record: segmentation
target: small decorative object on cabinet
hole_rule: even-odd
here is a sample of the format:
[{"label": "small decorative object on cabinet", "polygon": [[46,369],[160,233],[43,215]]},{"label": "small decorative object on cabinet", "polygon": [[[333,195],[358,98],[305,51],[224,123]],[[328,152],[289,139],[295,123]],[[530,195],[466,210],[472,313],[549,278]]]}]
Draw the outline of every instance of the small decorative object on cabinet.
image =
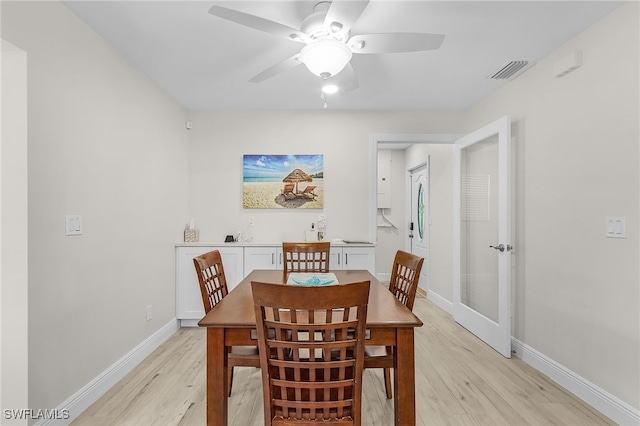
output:
[{"label": "small decorative object on cabinet", "polygon": [[184,231],[184,241],[185,243],[194,242],[198,242],[199,238],[199,232],[195,227],[194,223],[194,219],[192,218],[188,226]]}]

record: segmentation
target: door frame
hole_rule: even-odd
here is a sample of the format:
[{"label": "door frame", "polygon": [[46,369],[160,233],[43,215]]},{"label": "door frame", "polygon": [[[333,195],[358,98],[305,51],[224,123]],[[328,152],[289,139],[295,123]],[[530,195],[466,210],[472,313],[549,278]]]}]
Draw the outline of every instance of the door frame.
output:
[{"label": "door frame", "polygon": [[0,312],[0,323],[3,327],[0,336],[0,376],[2,380],[0,384],[0,392],[3,407],[28,407],[29,384],[28,375],[28,332],[29,306],[28,289],[29,285],[28,244],[28,99],[28,53],[4,39],[0,38],[0,54],[2,66],[2,83],[0,116],[2,123],[0,142],[0,179],[2,186],[0,193],[0,204],[2,208],[0,219],[0,250],[0,262],[2,266],[0,277],[0,292],[3,297]]},{"label": "door frame", "polygon": [[377,238],[377,153],[378,149],[399,149],[400,146],[407,146],[417,144],[452,144],[464,134],[456,133],[444,133],[440,134],[420,133],[395,133],[393,134],[371,134],[369,138],[369,216],[368,220],[369,228],[369,241],[376,242]]}]

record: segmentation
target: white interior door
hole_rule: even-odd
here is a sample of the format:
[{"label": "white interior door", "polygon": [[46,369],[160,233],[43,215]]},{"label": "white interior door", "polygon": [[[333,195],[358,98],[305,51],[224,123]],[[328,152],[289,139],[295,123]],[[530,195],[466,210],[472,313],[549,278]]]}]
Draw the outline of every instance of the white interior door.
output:
[{"label": "white interior door", "polygon": [[454,302],[453,311],[455,320],[506,357],[511,357],[510,271],[511,252],[510,227],[510,187],[509,182],[510,166],[509,162],[510,122],[509,117],[504,117],[459,139],[455,144],[454,165],[455,170],[454,199]]},{"label": "white interior door", "polygon": [[410,238],[410,249],[412,253],[425,259],[419,281],[419,288],[425,291],[428,289],[428,270],[429,266],[428,255],[429,248],[428,244],[429,240],[428,236],[429,226],[429,163],[428,159],[409,170],[411,185],[411,208],[409,236]]}]

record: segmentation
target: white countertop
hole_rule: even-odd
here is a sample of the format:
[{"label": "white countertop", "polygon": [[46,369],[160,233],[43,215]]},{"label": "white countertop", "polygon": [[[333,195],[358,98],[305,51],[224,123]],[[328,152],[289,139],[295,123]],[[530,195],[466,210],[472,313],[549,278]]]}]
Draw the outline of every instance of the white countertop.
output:
[{"label": "white countertop", "polygon": [[[220,246],[239,247],[266,247],[281,246],[282,242],[227,242],[219,241],[215,242],[209,241],[198,241],[200,242],[176,243],[176,247]],[[352,247],[364,246],[369,247],[374,246],[376,244],[362,241],[354,242],[343,242],[331,242],[331,246]]]}]

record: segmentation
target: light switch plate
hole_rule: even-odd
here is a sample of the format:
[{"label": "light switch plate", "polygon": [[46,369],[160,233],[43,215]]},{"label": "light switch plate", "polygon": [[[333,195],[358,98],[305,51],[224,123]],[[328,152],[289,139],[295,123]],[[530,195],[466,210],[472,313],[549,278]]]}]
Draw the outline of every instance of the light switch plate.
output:
[{"label": "light switch plate", "polygon": [[82,235],[82,216],[78,215],[67,215],[65,218],[65,236]]},{"label": "light switch plate", "polygon": [[626,238],[626,219],[623,217],[606,217],[606,238]]}]

